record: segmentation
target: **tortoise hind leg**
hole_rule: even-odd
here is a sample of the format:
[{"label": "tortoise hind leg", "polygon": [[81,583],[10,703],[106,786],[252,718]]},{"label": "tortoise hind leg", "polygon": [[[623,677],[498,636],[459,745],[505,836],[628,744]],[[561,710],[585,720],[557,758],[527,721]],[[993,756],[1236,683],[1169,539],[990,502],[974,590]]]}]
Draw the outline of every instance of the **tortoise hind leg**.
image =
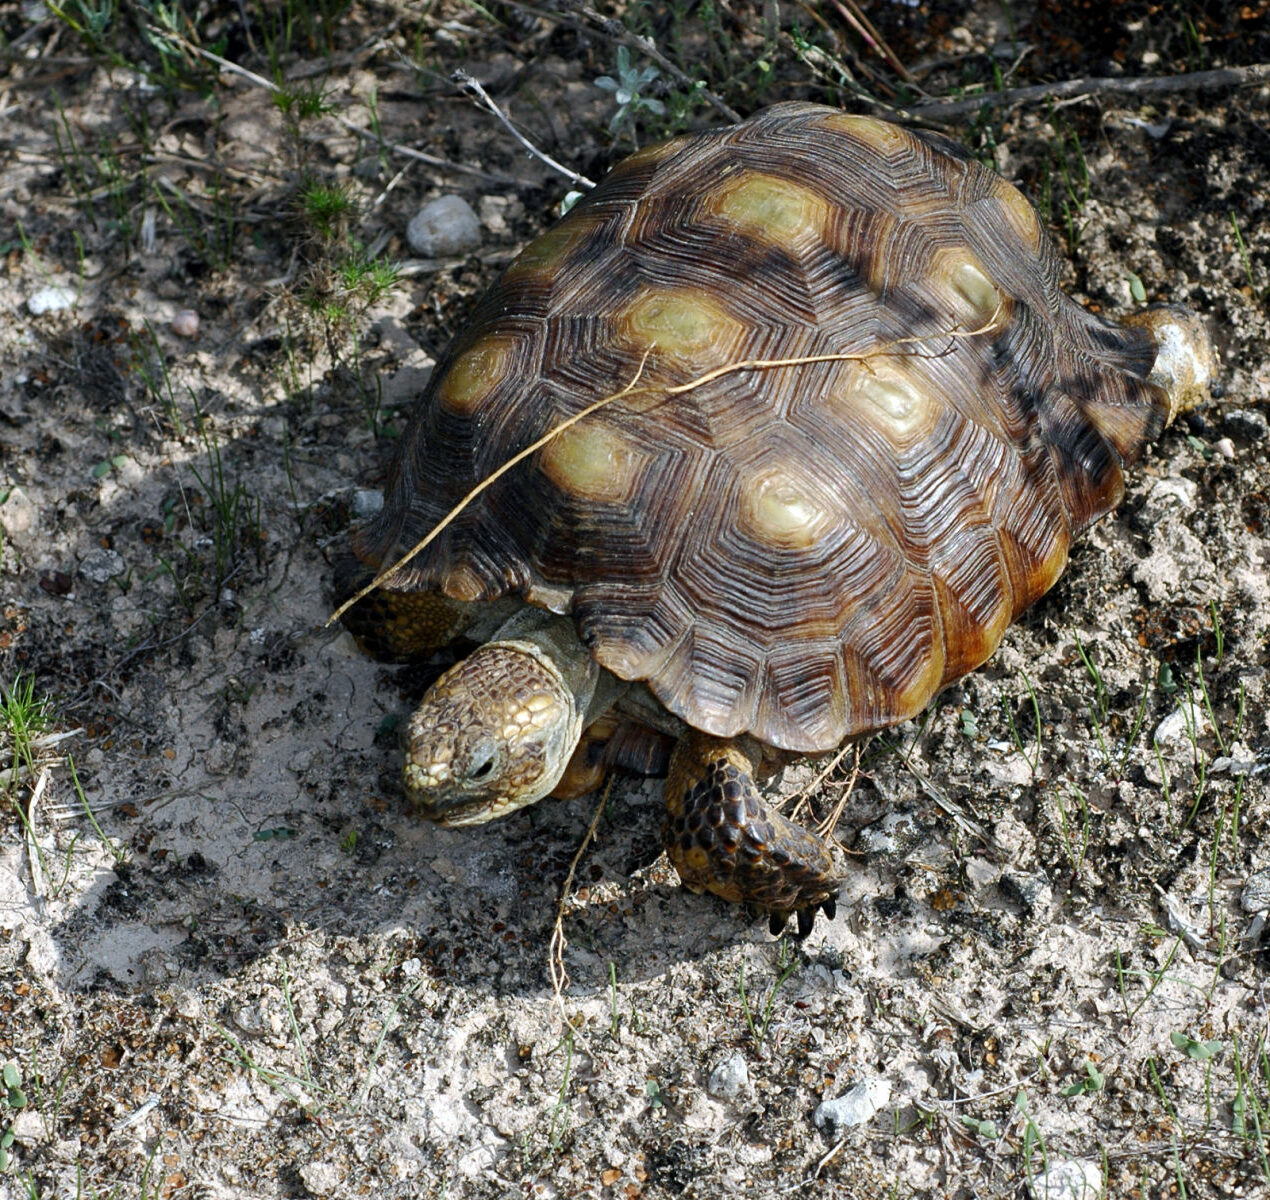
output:
[{"label": "tortoise hind leg", "polygon": [[750,739],[718,739],[692,730],[681,739],[672,756],[666,787],[667,810],[662,837],[668,854],[687,888],[704,891],[770,914],[773,932],[779,932],[791,914],[797,915],[799,937],[809,933],[818,907],[832,918],[846,865],[840,852],[779,814],[766,809],[753,777],[762,752]]},{"label": "tortoise hind leg", "polygon": [[[470,606],[449,599],[436,592],[420,591],[395,591],[381,587],[361,599],[344,614],[342,622],[366,654],[383,661],[403,661],[423,657],[457,638],[471,622]],[[334,588],[336,601],[341,603],[370,583],[375,574],[368,567],[349,554],[336,562]]]}]

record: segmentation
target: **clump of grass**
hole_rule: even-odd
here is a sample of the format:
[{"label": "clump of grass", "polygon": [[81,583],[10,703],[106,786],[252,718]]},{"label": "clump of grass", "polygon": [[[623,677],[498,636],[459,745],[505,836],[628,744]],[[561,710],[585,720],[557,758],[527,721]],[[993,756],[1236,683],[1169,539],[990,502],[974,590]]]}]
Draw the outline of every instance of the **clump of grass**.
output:
[{"label": "clump of grass", "polygon": [[798,957],[790,951],[787,940],[782,938],[778,944],[776,967],[777,974],[759,1008],[753,1007],[746,988],[744,961],[739,968],[738,989],[746,1024],[757,1052],[762,1052],[777,996],[784,984],[799,965]]},{"label": "clump of grass", "polygon": [[11,800],[16,800],[17,790],[22,781],[35,773],[37,758],[36,748],[39,736],[50,728],[52,721],[52,705],[48,698],[37,695],[34,676],[19,674],[10,685],[0,684],[0,736],[7,745],[9,762],[2,775],[6,792]]}]

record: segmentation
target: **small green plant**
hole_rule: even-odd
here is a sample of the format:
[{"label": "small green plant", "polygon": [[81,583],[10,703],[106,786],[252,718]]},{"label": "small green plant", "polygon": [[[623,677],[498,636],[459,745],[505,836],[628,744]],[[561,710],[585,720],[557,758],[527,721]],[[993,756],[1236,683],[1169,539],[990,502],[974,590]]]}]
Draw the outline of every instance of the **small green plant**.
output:
[{"label": "small green plant", "polygon": [[[1025,1090],[1021,1088],[1016,1094],[1014,1106],[1024,1122],[1024,1128],[1020,1151],[1023,1160],[1025,1176],[1029,1183],[1038,1175],[1048,1169],[1047,1151],[1043,1135],[1028,1111],[1028,1098]],[[1039,1151],[1040,1167],[1039,1172],[1033,1159]]]},{"label": "small green plant", "polygon": [[0,684],[0,734],[7,740],[10,759],[6,773],[5,786],[12,799],[20,780],[35,772],[35,739],[51,725],[51,705],[48,698],[36,696],[34,676],[19,674],[9,686]]},{"label": "small green plant", "polygon": [[[4,1093],[3,1108],[9,1115],[26,1107],[28,1100],[21,1087],[21,1075],[15,1063],[6,1063],[2,1072],[2,1078]],[[0,1172],[6,1171],[10,1163],[10,1151],[16,1139],[10,1122],[5,1120],[0,1136]]]},{"label": "small green plant", "polygon": [[302,185],[298,198],[298,211],[302,221],[321,242],[329,244],[341,238],[346,234],[348,223],[356,212],[356,203],[347,188],[340,184],[331,184],[309,179]]},{"label": "small green plant", "polygon": [[624,126],[630,134],[632,141],[638,146],[634,123],[641,113],[649,113],[659,117],[664,116],[667,109],[662,101],[644,94],[644,90],[659,78],[660,72],[653,66],[636,67],[632,64],[628,47],[620,44],[616,52],[616,79],[607,75],[595,78],[594,85],[613,94],[617,109],[609,124],[610,131],[616,134]]},{"label": "small green plant", "polygon": [[964,1113],[960,1119],[963,1126],[969,1129],[978,1136],[990,1141],[996,1140],[999,1135],[996,1123],[990,1119],[979,1119]]},{"label": "small green plant", "polygon": [[204,446],[206,465],[202,470],[194,466],[190,467],[202,489],[212,514],[212,539],[214,550],[215,587],[218,592],[237,566],[240,552],[244,545],[253,545],[258,553],[260,541],[260,501],[252,497],[241,480],[230,483],[216,433],[196,403],[195,420],[197,433]]},{"label": "small green plant", "polygon": [[1199,1041],[1182,1032],[1175,1031],[1170,1034],[1170,1039],[1173,1045],[1180,1050],[1189,1058],[1202,1061],[1214,1058],[1224,1048],[1224,1044],[1219,1040]]},{"label": "small green plant", "polygon": [[757,1019],[750,1002],[745,983],[745,967],[743,961],[739,969],[738,988],[746,1023],[757,1051],[761,1053],[777,995],[783,985],[798,966],[798,958],[790,952],[788,943],[783,937],[780,942],[776,964],[777,977],[769,989]]},{"label": "small green plant", "polygon": [[1070,1085],[1061,1089],[1061,1094],[1066,1097],[1076,1097],[1096,1093],[1103,1089],[1105,1082],[1105,1076],[1100,1072],[1092,1061],[1087,1058],[1084,1063],[1085,1077]]}]

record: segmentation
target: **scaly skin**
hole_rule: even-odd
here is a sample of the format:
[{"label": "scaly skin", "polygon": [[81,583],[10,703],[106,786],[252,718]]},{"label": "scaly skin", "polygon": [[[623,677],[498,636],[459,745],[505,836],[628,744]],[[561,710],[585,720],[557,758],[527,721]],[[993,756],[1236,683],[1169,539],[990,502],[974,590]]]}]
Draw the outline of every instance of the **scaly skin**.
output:
[{"label": "scaly skin", "polygon": [[[559,636],[562,625],[556,622],[544,634],[488,643],[442,676],[427,693],[409,724],[404,780],[409,800],[424,816],[448,826],[481,824],[552,794],[576,795],[600,781],[601,766],[586,762],[589,741],[605,741],[621,729],[620,721],[602,716],[582,732],[589,691],[577,692],[567,682],[586,676],[594,689],[595,669],[581,644]],[[818,908],[832,916],[845,871],[841,852],[765,807],[753,778],[762,758],[762,747],[750,738],[718,739],[690,730],[681,737],[670,760],[662,840],[686,887],[769,913],[774,933],[794,914],[800,936],[810,931]]]},{"label": "scaly skin", "polygon": [[480,824],[543,798],[557,785],[581,736],[586,700],[569,688],[555,663],[531,640],[511,640],[488,643],[441,676],[431,687],[411,719],[408,729],[404,781],[408,799],[424,815],[446,826]]},{"label": "scaly skin", "polygon": [[837,896],[845,876],[845,860],[835,844],[820,841],[808,831],[765,807],[753,777],[762,759],[762,748],[750,738],[721,739],[691,730],[676,745],[665,790],[667,810],[662,832],[664,845],[684,884],[692,891],[708,891],[724,899],[769,913],[773,932],[779,932],[790,915],[796,914],[800,936],[810,931],[818,907],[833,917]]},{"label": "scaly skin", "polygon": [[[463,633],[471,618],[471,607],[452,600],[436,592],[411,591],[401,592],[381,587],[359,600],[342,618],[344,626],[354,637],[363,651],[375,658],[387,661],[406,661],[423,657],[455,640]],[[372,580],[374,572],[350,554],[336,563],[335,592],[340,600],[354,595]]]}]

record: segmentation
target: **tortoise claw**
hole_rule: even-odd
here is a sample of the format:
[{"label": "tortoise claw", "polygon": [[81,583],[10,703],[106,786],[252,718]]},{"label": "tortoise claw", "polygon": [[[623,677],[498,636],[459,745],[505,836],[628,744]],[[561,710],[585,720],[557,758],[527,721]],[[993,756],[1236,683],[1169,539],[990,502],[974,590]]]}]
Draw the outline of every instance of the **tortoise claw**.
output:
[{"label": "tortoise claw", "polygon": [[[785,929],[791,915],[796,918],[796,930],[795,937],[799,940],[806,938],[813,929],[817,911],[823,911],[827,920],[833,920],[837,912],[836,897],[831,897],[816,904],[795,910],[768,910],[769,931],[775,936],[779,936]],[[751,911],[748,905],[746,911]]]}]

